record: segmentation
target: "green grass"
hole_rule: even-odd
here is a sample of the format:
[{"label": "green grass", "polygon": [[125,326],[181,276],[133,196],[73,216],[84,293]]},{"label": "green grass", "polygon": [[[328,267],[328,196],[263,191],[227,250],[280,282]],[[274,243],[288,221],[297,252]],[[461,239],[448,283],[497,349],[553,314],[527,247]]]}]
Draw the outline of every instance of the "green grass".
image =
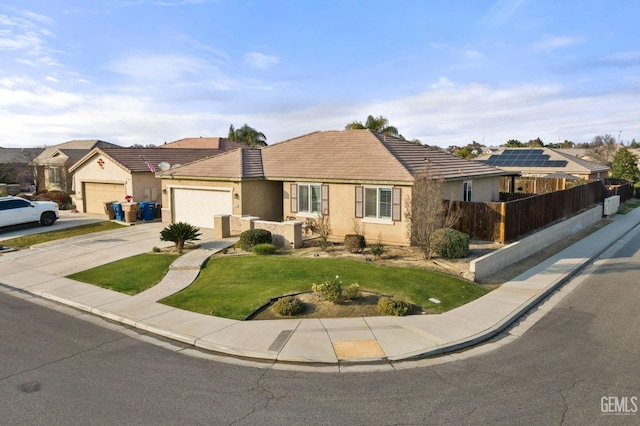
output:
[{"label": "green grass", "polygon": [[[295,258],[283,255],[279,256],[237,256],[215,257],[209,261],[194,283],[182,291],[162,300],[164,304],[191,311],[239,320],[244,319],[272,298],[291,293],[309,291],[313,283],[319,283],[337,274],[345,287],[357,281],[363,290],[403,298],[421,307],[443,312],[467,303],[487,293],[487,290],[476,284],[447,275],[423,269],[382,266],[353,260],[336,258]],[[429,301],[431,297],[441,300],[442,304],[435,304]]]},{"label": "green grass", "polygon": [[74,274],[67,276],[71,279],[100,286],[106,288],[131,295],[137,294],[151,287],[160,282],[169,269],[169,267],[179,256],[178,254],[168,253],[145,253]]},{"label": "green grass", "polygon": [[621,214],[625,214],[640,206],[640,200],[636,199],[632,199],[627,201],[620,206],[618,212],[616,213]]},{"label": "green grass", "polygon": [[0,242],[4,246],[16,248],[29,247],[33,245],[70,237],[109,230],[121,228],[124,226],[110,221],[100,222],[100,223],[77,226],[78,227],[68,228],[63,230],[51,231],[10,239]]}]

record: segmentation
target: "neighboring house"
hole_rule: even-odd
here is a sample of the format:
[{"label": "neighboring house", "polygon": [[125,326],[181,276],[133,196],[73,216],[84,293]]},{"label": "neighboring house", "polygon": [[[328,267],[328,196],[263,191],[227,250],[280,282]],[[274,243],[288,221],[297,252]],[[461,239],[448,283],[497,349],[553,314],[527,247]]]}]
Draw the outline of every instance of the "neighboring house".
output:
[{"label": "neighboring house", "polygon": [[508,174],[494,167],[456,157],[443,151],[365,130],[316,132],[259,149],[244,148],[212,158],[202,160],[171,170],[158,173],[162,181],[163,207],[163,222],[185,221],[197,226],[212,228],[214,214],[250,215],[273,221],[318,219],[321,214],[328,215],[333,237],[337,239],[354,232],[355,227],[362,230],[369,241],[375,241],[380,237],[385,243],[408,244],[406,211],[414,179],[420,172],[428,170],[444,178],[445,198],[466,201],[497,201],[499,197],[500,176]]},{"label": "neighboring house", "polygon": [[522,176],[545,177],[556,173],[568,174],[584,180],[603,180],[608,177],[610,167],[591,162],[563,152],[559,150],[543,147],[538,148],[505,148],[499,152],[486,157],[477,157],[475,161],[494,166],[506,171],[514,173],[520,172]]},{"label": "neighboring house", "polygon": [[[112,201],[124,201],[126,195],[132,195],[134,202],[150,201],[159,203],[161,199],[161,183],[154,173],[207,157],[221,154],[224,150],[207,148],[203,149],[187,148],[166,149],[158,148],[95,148],[76,163],[69,170],[73,175],[73,188],[75,192],[74,201],[79,211],[90,213],[104,213],[104,203]],[[233,149],[233,145],[223,145],[224,149]]]},{"label": "neighboring house", "polygon": [[26,188],[34,184],[34,171],[31,163],[45,148],[0,148],[0,182],[8,184],[17,184],[17,188]]},{"label": "neighboring house", "polygon": [[212,149],[224,152],[230,151],[242,147],[246,147],[247,145],[226,139],[228,138],[212,137],[200,137],[196,138],[184,138],[173,142],[161,144],[160,148],[172,148],[170,149],[178,148],[201,149]]},{"label": "neighboring house", "polygon": [[111,143],[99,140],[73,140],[44,149],[33,161],[35,182],[38,190],[58,190],[66,192],[72,192],[72,178],[69,169],[78,161],[95,148],[118,148],[119,146]]}]

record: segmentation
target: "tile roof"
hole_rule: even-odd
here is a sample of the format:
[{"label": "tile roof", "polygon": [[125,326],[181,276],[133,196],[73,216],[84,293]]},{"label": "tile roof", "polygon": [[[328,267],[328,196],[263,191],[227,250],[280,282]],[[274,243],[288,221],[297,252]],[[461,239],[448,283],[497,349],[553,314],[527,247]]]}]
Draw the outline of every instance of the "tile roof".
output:
[{"label": "tile roof", "polygon": [[0,164],[28,164],[44,150],[43,148],[0,148]]},{"label": "tile roof", "polygon": [[226,138],[214,137],[199,137],[197,138],[185,138],[172,142],[161,145],[160,148],[182,148],[205,149],[215,149],[223,151],[227,151],[247,146],[237,142],[231,141]]},{"label": "tile roof", "polygon": [[[510,155],[513,153],[522,153],[522,156],[518,155],[514,160],[506,163],[494,164],[498,167],[505,170],[516,170],[521,172],[534,173],[534,172],[541,173],[559,172],[571,174],[578,174],[604,172],[610,170],[610,167],[591,162],[559,150],[545,147],[537,147],[535,148],[505,148],[500,151],[489,156],[479,157],[475,159],[477,162],[498,161],[504,155]],[[548,164],[550,166],[538,165],[526,154],[530,152],[535,152],[538,157],[542,156],[546,158],[548,162],[540,164]]]},{"label": "tile roof", "polygon": [[202,159],[183,166],[160,173],[161,176],[185,177],[202,177],[200,178],[214,177],[224,179],[238,179],[263,178],[264,176],[262,164],[261,149],[253,148],[249,148],[245,147],[212,157]]},{"label": "tile roof", "polygon": [[[74,140],[66,142],[45,148],[35,160],[37,162],[51,157],[55,153],[59,151],[67,155],[67,151],[71,151],[76,158],[78,155],[74,153],[78,150],[84,151],[83,155],[95,148],[118,148],[118,145],[95,139],[93,140]],[[83,156],[80,156],[79,160]]]},{"label": "tile roof", "polygon": [[449,179],[478,176],[503,175],[502,171],[486,165],[479,167],[474,163],[447,153],[441,150],[386,136],[367,130],[350,130],[316,132],[266,147],[263,153],[265,173],[269,178],[290,179],[312,179],[352,181],[412,181],[414,176],[421,171],[428,170]]},{"label": "tile roof", "polygon": [[366,130],[320,131],[258,149],[245,149],[205,160],[171,171],[173,176],[236,178],[262,177],[275,180],[367,181],[412,181],[414,176],[420,171],[430,169],[448,179],[484,176],[499,176],[507,173],[497,168],[459,158],[440,150],[385,136]]},{"label": "tile roof", "polygon": [[172,166],[178,164],[186,164],[203,158],[220,154],[221,150],[209,149],[186,149],[184,148],[167,150],[158,148],[106,148],[104,149],[96,148],[71,167],[69,171],[73,171],[89,160],[97,155],[103,155],[109,158],[124,169],[132,173],[139,172],[152,172],[151,168],[146,163],[150,163],[157,172],[161,171],[159,163],[167,163]]}]

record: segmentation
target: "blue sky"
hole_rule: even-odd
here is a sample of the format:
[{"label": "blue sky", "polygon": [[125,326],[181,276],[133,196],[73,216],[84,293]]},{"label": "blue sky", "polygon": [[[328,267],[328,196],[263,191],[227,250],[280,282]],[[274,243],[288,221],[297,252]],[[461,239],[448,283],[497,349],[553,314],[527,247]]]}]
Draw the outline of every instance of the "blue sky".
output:
[{"label": "blue sky", "polygon": [[100,139],[119,144],[158,144],[186,137],[226,136],[231,123],[237,128],[246,123],[265,133],[270,144],[319,130],[343,129],[347,123],[373,115],[386,117],[406,138],[444,147],[478,142],[496,146],[510,139],[525,141],[539,137],[546,143],[562,141],[587,142],[597,135],[610,134],[624,141],[640,140],[640,2],[633,0],[451,0],[447,1],[255,0],[0,0],[0,147],[51,145],[74,139]]}]

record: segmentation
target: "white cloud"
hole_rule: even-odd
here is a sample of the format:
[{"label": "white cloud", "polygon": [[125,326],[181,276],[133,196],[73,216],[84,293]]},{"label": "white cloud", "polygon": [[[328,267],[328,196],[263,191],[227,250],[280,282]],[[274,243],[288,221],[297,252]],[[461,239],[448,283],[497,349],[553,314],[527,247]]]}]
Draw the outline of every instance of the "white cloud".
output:
[{"label": "white cloud", "polygon": [[567,47],[583,42],[582,38],[570,37],[552,36],[554,37],[547,37],[539,41],[534,44],[534,48],[541,50],[553,50]]},{"label": "white cloud", "polygon": [[204,59],[194,56],[179,54],[162,54],[140,53],[138,54],[131,54],[108,64],[106,68],[111,71],[139,80],[158,82],[176,81],[188,76],[199,75],[211,67]]},{"label": "white cloud", "polygon": [[473,50],[469,49],[471,50],[466,50],[464,53],[467,58],[472,59],[478,59],[483,57],[484,56],[482,52],[475,50]]},{"label": "white cloud", "polygon": [[279,59],[275,56],[270,55],[266,55],[258,52],[249,52],[244,55],[243,62],[248,65],[255,68],[262,69],[268,68],[278,63]]},{"label": "white cloud", "polygon": [[489,10],[482,20],[482,22],[492,25],[501,25],[509,19],[526,0],[497,0],[490,8]]},{"label": "white cloud", "polygon": [[451,88],[455,86],[455,83],[454,83],[449,79],[445,77],[440,77],[439,80],[431,85],[431,88],[435,90]]}]

